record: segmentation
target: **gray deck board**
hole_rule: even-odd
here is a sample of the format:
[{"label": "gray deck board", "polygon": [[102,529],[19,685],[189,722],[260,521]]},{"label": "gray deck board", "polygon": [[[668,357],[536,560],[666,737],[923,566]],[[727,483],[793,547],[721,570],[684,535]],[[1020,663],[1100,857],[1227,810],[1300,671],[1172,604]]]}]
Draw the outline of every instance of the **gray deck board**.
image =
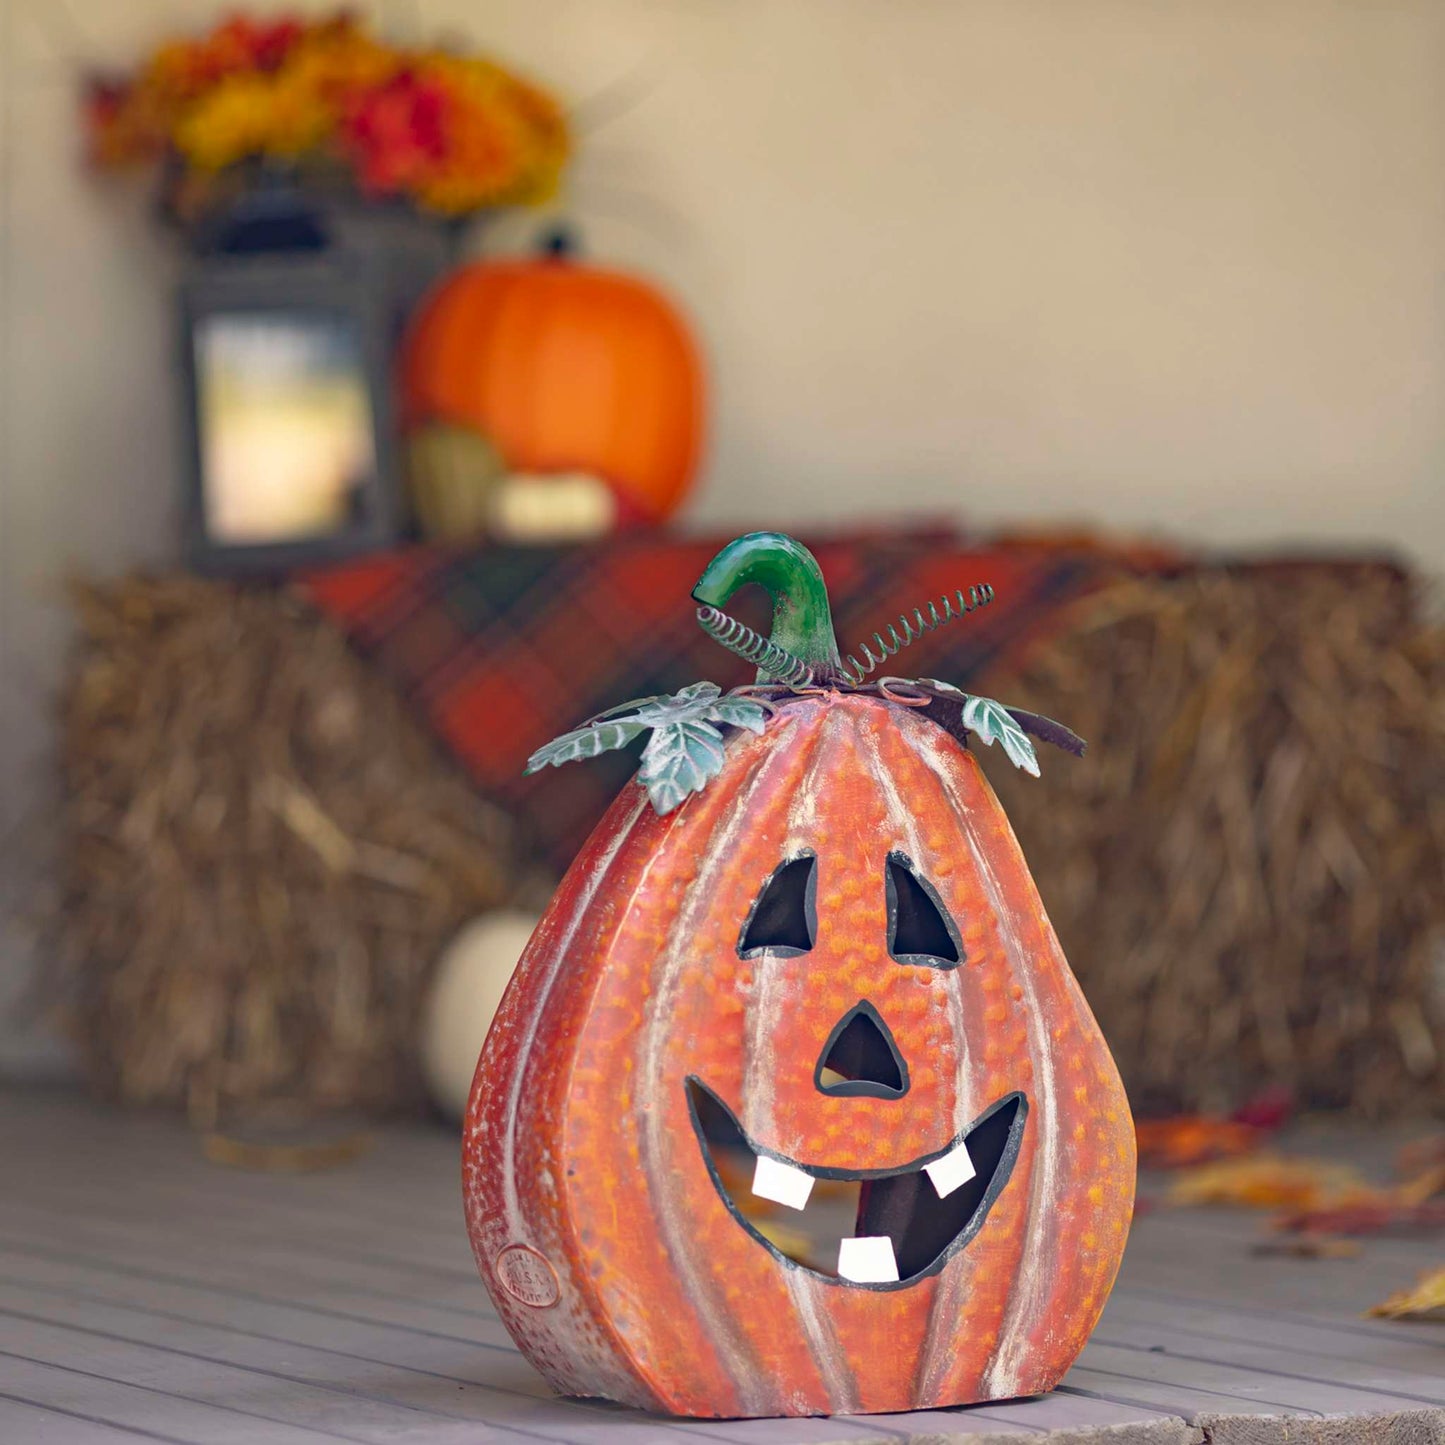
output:
[{"label": "gray deck board", "polygon": [[[1080,1356],[1079,1365],[1125,1377],[1208,1391],[1243,1401],[1253,1401],[1258,1412],[1315,1414],[1376,1413],[1412,1407],[1422,1402],[1385,1393],[1255,1369],[1231,1361],[1176,1353],[1174,1347],[1155,1349],[1122,1347],[1094,1337]],[[1222,1412],[1232,1412],[1221,1403]]]},{"label": "gray deck board", "polygon": [[[1188,1332],[1191,1337],[1214,1338],[1290,1348],[1329,1358],[1353,1359],[1359,1355],[1361,1339],[1390,1340],[1390,1363],[1397,1368],[1412,1368],[1427,1376],[1441,1373],[1445,1333],[1429,1328],[1403,1328],[1397,1324],[1361,1319],[1328,1320],[1279,1312],[1252,1312],[1174,1298],[1147,1296],[1121,1289],[1112,1298],[1108,1318],[1109,1326],[1141,1327]],[[1440,1250],[1445,1258],[1445,1239]]]},{"label": "gray deck board", "polygon": [[[1430,1376],[1418,1369],[1387,1366],[1338,1352],[1327,1355],[1314,1351],[1228,1339],[1218,1334],[1203,1335],[1183,1328],[1123,1327],[1114,1319],[1096,1331],[1092,1344],[1136,1349],[1253,1374],[1267,1371],[1268,1378],[1342,1387],[1394,1397],[1405,1407],[1412,1404],[1445,1405],[1445,1375]],[[1150,1344],[1162,1336],[1168,1340],[1167,1345]]]},{"label": "gray deck board", "polygon": [[42,1407],[20,1401],[0,1392],[0,1440],[23,1441],[30,1445],[136,1445],[136,1441],[166,1438],[153,1432],[143,1433],[91,1419],[83,1415],[54,1407]]},{"label": "gray deck board", "polygon": [[894,1416],[778,1421],[680,1422],[554,1397],[512,1346],[476,1277],[462,1226],[455,1137],[439,1127],[383,1131],[372,1154],[334,1171],[302,1176],[253,1174],[209,1165],[184,1126],[161,1116],[116,1116],[69,1094],[0,1094],[0,1441],[5,1445],[108,1445],[145,1438],[194,1445],[312,1445],[331,1439],[390,1445],[527,1444],[644,1445],[863,1445],[956,1440],[1106,1442],[1116,1445],[1271,1445],[1271,1441],[1445,1443],[1445,1327],[1363,1320],[1360,1310],[1443,1255],[1440,1240],[1371,1240],[1360,1260],[1312,1261],[1256,1257],[1257,1220],[1236,1214],[1162,1210],[1138,1221],[1117,1289],[1094,1338],[1060,1390],[1038,1400]]},{"label": "gray deck board", "polygon": [[[147,1384],[123,1380],[93,1367],[95,1363],[84,1350],[73,1350],[71,1365],[57,1365],[46,1359],[0,1354],[0,1388],[37,1406],[56,1409],[98,1422],[197,1445],[243,1445],[261,1439],[281,1445],[323,1445],[338,1438],[333,1434],[299,1427],[276,1416],[276,1406],[259,1412],[228,1404],[182,1398]],[[48,1346],[41,1340],[34,1348],[43,1353]]]}]

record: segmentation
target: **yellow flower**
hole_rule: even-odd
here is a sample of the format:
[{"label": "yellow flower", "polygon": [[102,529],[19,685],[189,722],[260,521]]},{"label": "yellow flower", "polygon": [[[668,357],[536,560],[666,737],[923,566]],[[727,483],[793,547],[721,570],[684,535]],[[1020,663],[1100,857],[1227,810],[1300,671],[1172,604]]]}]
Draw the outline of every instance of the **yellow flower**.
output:
[{"label": "yellow flower", "polygon": [[227,77],[193,105],[176,125],[174,138],[178,150],[199,169],[215,171],[261,151],[267,139],[271,98],[274,87],[269,77],[243,73]]},{"label": "yellow flower", "polygon": [[297,42],[283,69],[283,74],[299,87],[308,88],[331,104],[339,103],[349,93],[382,83],[399,68],[400,60],[397,52],[374,41],[350,22],[338,22],[321,28]]},{"label": "yellow flower", "polygon": [[295,74],[290,67],[285,67],[275,77],[267,103],[268,112],[263,125],[262,147],[267,154],[279,157],[296,157],[323,145],[333,132],[337,121],[336,111],[326,97],[302,75]]},{"label": "yellow flower", "polygon": [[225,79],[191,108],[174,129],[177,149],[198,169],[214,171],[257,154],[294,158],[317,148],[328,140],[336,125],[336,112],[319,90],[286,67],[273,75],[239,74]]}]

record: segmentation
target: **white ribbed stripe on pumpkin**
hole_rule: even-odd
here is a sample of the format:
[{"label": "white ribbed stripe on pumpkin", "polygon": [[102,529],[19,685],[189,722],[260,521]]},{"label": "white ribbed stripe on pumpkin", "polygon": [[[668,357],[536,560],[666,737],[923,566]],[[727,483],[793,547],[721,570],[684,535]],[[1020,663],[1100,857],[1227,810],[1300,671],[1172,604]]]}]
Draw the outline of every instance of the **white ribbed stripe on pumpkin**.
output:
[{"label": "white ribbed stripe on pumpkin", "polygon": [[[754,960],[753,985],[745,1007],[744,1036],[745,1069],[740,1112],[743,1129],[753,1140],[776,1141],[775,1086],[779,1071],[776,1042],[789,1033],[783,1026],[788,1003],[786,991],[789,980],[796,977],[796,970],[786,967],[770,967],[768,954]],[[795,857],[803,850],[818,851],[815,821],[818,777],[839,727],[839,720],[831,712],[815,731],[801,769],[798,786],[789,804],[784,837],[778,861]],[[818,870],[826,869],[827,857],[817,857],[814,867]],[[814,887],[821,887],[821,875],[815,873]],[[774,1145],[789,1153],[783,1144]]]},{"label": "white ribbed stripe on pumpkin", "polygon": [[795,1304],[798,1318],[806,1334],[811,1355],[828,1392],[834,1413],[849,1413],[857,1410],[860,1404],[855,1380],[824,1304],[824,1292],[837,1287],[802,1269],[786,1269],[786,1282]]},{"label": "white ribbed stripe on pumpkin", "polygon": [[[945,989],[951,1034],[958,1053],[954,1082],[953,1136],[972,1123],[980,1104],[973,1098],[971,1072],[969,1066],[969,1044],[963,1000],[963,968],[955,968],[941,973],[931,986]],[[913,810],[907,808],[879,751],[876,736],[864,732],[861,737],[872,775],[886,801],[891,820],[908,855],[918,867],[923,868],[925,850]],[[893,851],[895,844],[890,839],[884,852]],[[907,723],[899,722],[906,734],[913,718]],[[877,886],[885,886],[881,870]],[[887,867],[885,856],[880,863],[880,869]],[[936,889],[938,880],[930,879]]]},{"label": "white ribbed stripe on pumpkin", "polygon": [[[744,1093],[745,1127],[752,1139],[776,1139],[774,1083],[777,1077],[776,1040],[787,1035],[780,1013],[787,1003],[784,988],[790,969],[768,969],[766,957],[759,959],[754,989],[745,1014],[746,1070]],[[856,1410],[860,1403],[855,1379],[835,1331],[821,1292],[835,1287],[800,1269],[787,1269],[785,1275],[811,1355],[838,1414]],[[792,857],[806,847],[818,852],[816,820],[818,787],[829,758],[848,722],[835,710],[830,710],[816,731],[789,809],[782,857]],[[819,855],[814,868],[826,869],[827,858]],[[814,883],[821,891],[822,879],[819,874]]]},{"label": "white ribbed stripe on pumpkin", "polygon": [[[516,1159],[518,1132],[522,1122],[520,1106],[529,1059],[554,986],[569,957],[570,946],[647,804],[646,794],[639,788],[636,802],[605,850],[595,861],[591,875],[566,919],[549,924],[546,938],[535,937],[528,948],[544,948],[552,958],[549,969],[537,988],[529,991],[530,1012],[521,1018],[506,1018],[508,997],[513,1001],[512,1011],[520,1012],[515,989],[504,998],[498,1021],[503,1027],[524,1030],[524,1041],[517,1056],[499,1148],[508,1243],[531,1243],[556,1261],[567,1257],[556,1241],[533,1228],[523,1215],[517,1190]],[[529,1338],[535,1331],[543,1340],[559,1336],[558,1319],[567,1319],[573,1337],[572,1350],[579,1375],[593,1389],[606,1389],[618,1400],[640,1406],[649,1403],[645,1388],[615,1348],[607,1349],[576,1313],[580,1302],[570,1290],[566,1292],[544,1321],[531,1319],[529,1310],[518,1310],[507,1300],[497,1300],[498,1307],[508,1314],[514,1328]],[[469,1139],[463,1155],[469,1158],[474,1144]],[[490,1232],[482,1229],[479,1237],[487,1238]],[[467,1191],[469,1203],[474,1196],[470,1187]]]},{"label": "white ribbed stripe on pumpkin", "polygon": [[[657,1102],[645,1115],[639,1135],[639,1164],[650,1195],[661,1238],[669,1259],[734,1385],[744,1412],[766,1412],[771,1403],[759,1386],[758,1371],[749,1348],[726,1303],[713,1298],[710,1281],[698,1268],[693,1257],[694,1241],[682,1219],[683,1205],[677,1196],[679,1174],[671,1168],[668,1146],[697,1148],[690,1128],[683,1137],[670,1137],[668,1122],[673,1110],[666,1091],[682,1088],[682,1081],[666,1075],[666,1046],[671,1036],[673,1006],[687,961],[695,955],[699,922],[711,907],[717,877],[731,865],[738,836],[747,825],[753,797],[773,770],[786,767],[790,760],[784,749],[763,748],[744,782],[721,829],[709,837],[684,903],[674,922],[653,975],[654,985],[645,1023],[638,1036],[639,1093]],[[745,746],[750,735],[738,735],[731,746]]]},{"label": "white ribbed stripe on pumpkin", "polygon": [[962,826],[1009,959],[1012,974],[1023,989],[1031,1053],[1035,1062],[1030,1124],[1036,1135],[1036,1159],[1024,1232],[1024,1253],[994,1353],[981,1382],[986,1398],[1007,1398],[1018,1393],[1021,1357],[1027,1348],[1027,1332],[1037,1321],[1050,1286],[1050,1268],[1059,1251],[1054,1204],[1059,1166],[1059,1143],[1055,1112],[1055,1072],[1051,1032],[1039,1004],[1034,984],[1037,964],[1028,956],[1013,929],[988,854],[940,753],[942,744],[934,738],[909,733],[908,741],[943,783]]},{"label": "white ribbed stripe on pumpkin", "polygon": [[[648,801],[645,792],[639,788],[637,801],[605,852],[597,860],[586,888],[579,894],[572,912],[561,932],[561,942],[551,950],[552,963],[545,979],[530,995],[534,1002],[533,1010],[526,1021],[524,1039],[517,1056],[524,1061],[531,1058],[537,1033],[558,977],[569,957],[570,946],[619,853],[633,830]],[[508,1222],[514,1241],[528,1239],[520,1206],[516,1182],[516,1146],[520,1104],[527,1068],[523,1066],[514,1069],[506,1117],[508,1122],[503,1139],[502,1174]]]},{"label": "white ribbed stripe on pumpkin", "polygon": [[[976,1263],[972,1250],[967,1249],[955,1255],[938,1279],[921,1358],[915,1374],[915,1394],[920,1403],[929,1403],[936,1397],[942,1377],[954,1360],[956,1321],[973,1283]],[[970,1067],[969,1038],[963,993],[966,964],[948,972],[950,1024],[959,1051],[953,1129],[956,1136],[972,1123],[983,1106],[974,1097]],[[963,828],[965,817],[963,806],[946,782],[940,757],[925,755],[925,749],[946,747],[935,735],[934,725],[906,714],[898,720],[905,740],[938,780],[946,800]],[[910,851],[910,856],[921,865],[919,853]]]}]

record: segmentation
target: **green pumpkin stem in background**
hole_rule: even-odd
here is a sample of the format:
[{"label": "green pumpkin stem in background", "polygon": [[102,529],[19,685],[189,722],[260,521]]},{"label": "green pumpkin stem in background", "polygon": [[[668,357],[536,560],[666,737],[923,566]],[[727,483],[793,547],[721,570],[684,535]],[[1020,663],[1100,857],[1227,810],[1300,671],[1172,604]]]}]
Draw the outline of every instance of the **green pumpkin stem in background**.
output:
[{"label": "green pumpkin stem in background", "polygon": [[[773,599],[771,642],[808,666],[820,683],[842,677],[842,662],[835,636],[827,591],[819,564],[808,549],[792,538],[778,532],[754,532],[735,539],[724,547],[707,566],[691,596],[702,605],[721,609],[739,588],[752,582],[764,588]],[[774,675],[760,667],[757,681],[768,682]]]}]

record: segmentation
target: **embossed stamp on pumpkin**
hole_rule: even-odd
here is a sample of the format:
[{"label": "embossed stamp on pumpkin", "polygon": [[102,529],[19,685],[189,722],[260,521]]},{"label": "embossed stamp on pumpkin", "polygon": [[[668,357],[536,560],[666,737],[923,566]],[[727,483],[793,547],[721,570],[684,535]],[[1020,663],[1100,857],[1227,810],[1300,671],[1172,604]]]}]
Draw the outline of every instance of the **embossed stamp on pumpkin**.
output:
[{"label": "embossed stamp on pumpkin", "polygon": [[[1038,776],[1037,739],[1082,755],[1083,743],[1063,725],[933,679],[884,675],[890,658],[994,600],[980,583],[910,611],[847,656],[838,650],[820,567],[805,547],[778,533],[755,533],[728,544],[693,590],[703,630],[757,667],[756,681],[727,693],[709,682],[618,706],[536,752],[530,770],[642,743],[640,766],[570,868],[523,955],[480,1057],[465,1134],[468,1218],[503,1218],[511,1234],[549,1241],[550,1263],[520,1244],[489,1259],[479,1229],[472,1239],[483,1277],[521,1350],[558,1391],[688,1416],[723,1417],[905,1411],[1045,1393],[1060,1381],[1093,1330],[1115,1277],[1131,1217],[1136,1166],[1133,1124],[1113,1060],[1060,949],[1016,840],[971,749],[996,743],[1016,766]],[[760,584],[774,599],[771,635],[757,634],[722,610],[743,584]]]},{"label": "embossed stamp on pumpkin", "polygon": [[560,1293],[557,1275],[548,1261],[540,1252],[525,1244],[512,1244],[500,1251],[495,1262],[496,1276],[503,1289],[516,1301],[532,1308],[549,1308],[557,1303]]}]

